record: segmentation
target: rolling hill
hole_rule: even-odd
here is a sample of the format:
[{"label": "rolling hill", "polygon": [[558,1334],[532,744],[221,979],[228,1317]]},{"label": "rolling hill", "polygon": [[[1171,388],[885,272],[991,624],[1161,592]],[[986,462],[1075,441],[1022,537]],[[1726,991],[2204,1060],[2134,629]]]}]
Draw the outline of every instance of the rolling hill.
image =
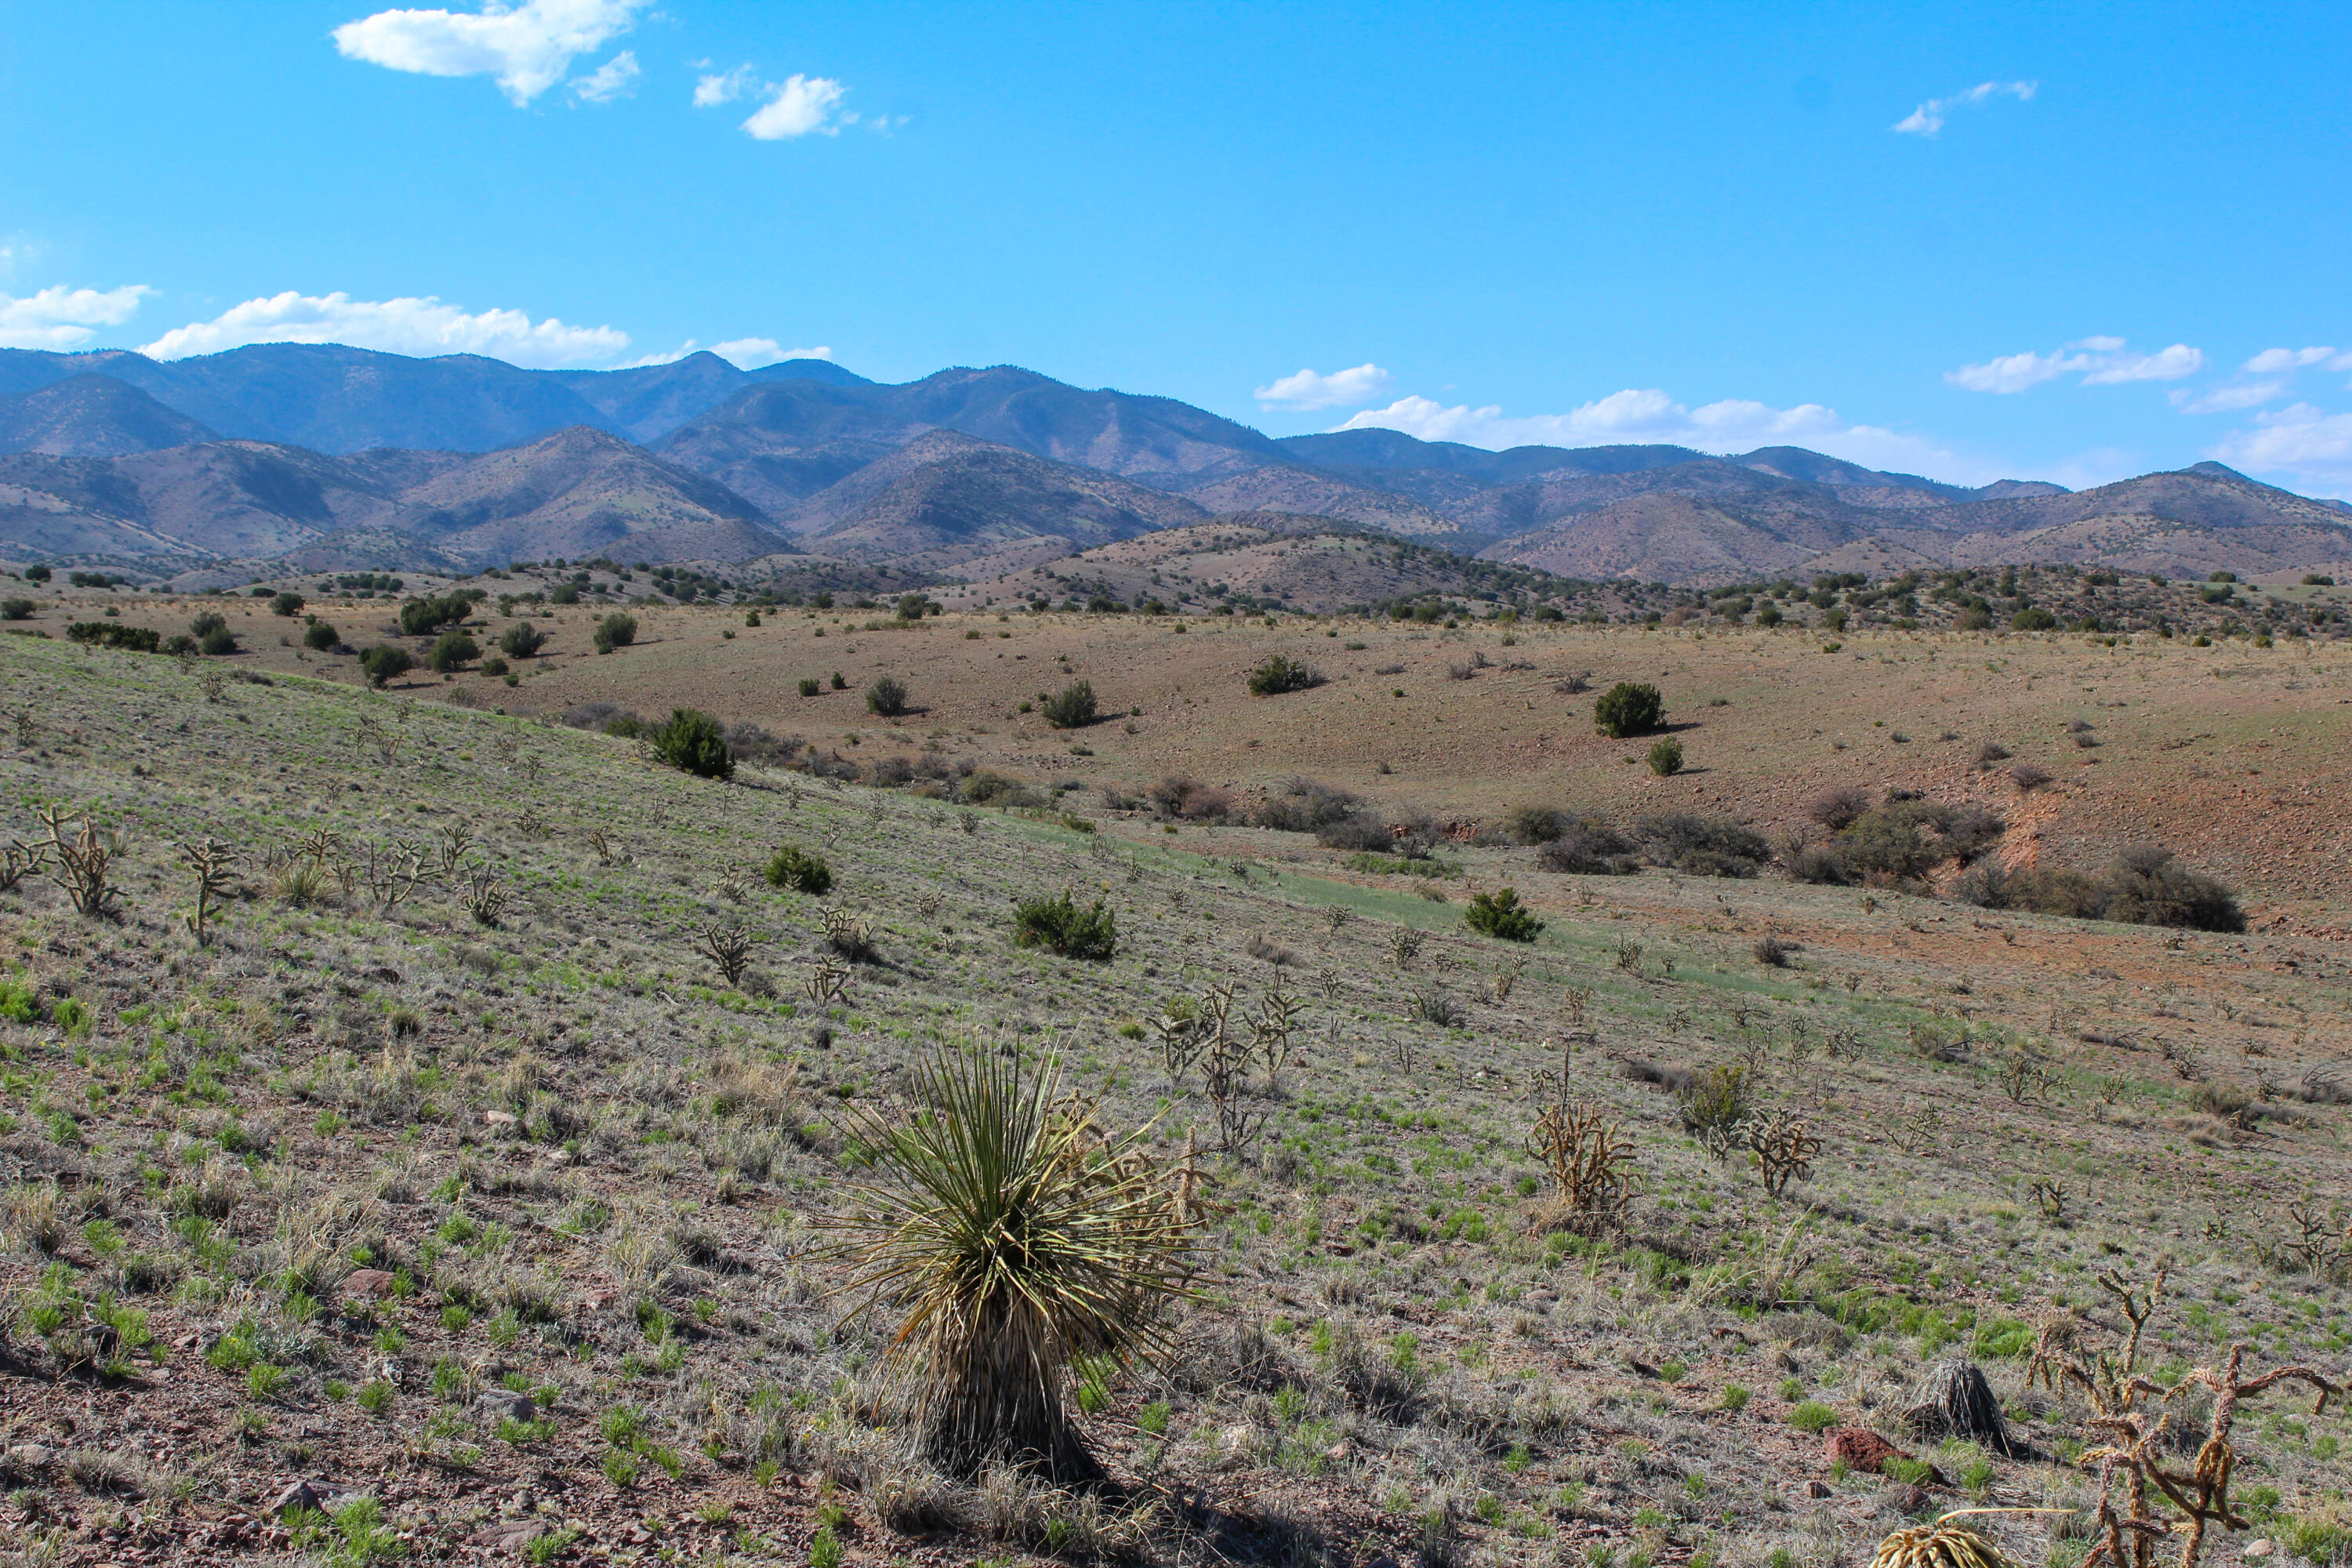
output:
[{"label": "rolling hill", "polygon": [[412,547],[421,565],[622,551],[649,560],[744,561],[782,552],[789,537],[830,559],[943,578],[1016,572],[1150,531],[1243,511],[1303,515],[1576,576],[1716,584],[1862,558],[1948,566],[2040,560],[2174,574],[2329,572],[2352,558],[2352,507],[2295,496],[2210,463],[2082,491],[2017,479],[1971,489],[1782,446],[1720,457],[1671,445],[1486,449],[1371,428],[1272,439],[1247,426],[1169,398],[1072,386],[1017,367],[950,368],[907,384],[877,384],[825,361],[793,361],[746,373],[708,353],[619,371],[528,371],[473,355],[421,360],[332,345],[271,344],[163,363],[119,351],[76,355],[0,350],[0,551],[129,563],[152,554],[261,563],[299,549],[307,563],[394,564]]}]

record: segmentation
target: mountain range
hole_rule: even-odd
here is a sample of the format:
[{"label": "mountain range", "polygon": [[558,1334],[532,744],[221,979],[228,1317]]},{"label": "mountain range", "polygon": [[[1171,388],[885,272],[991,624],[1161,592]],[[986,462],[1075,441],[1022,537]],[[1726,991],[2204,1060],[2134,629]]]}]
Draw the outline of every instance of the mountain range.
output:
[{"label": "mountain range", "polygon": [[1300,516],[1572,576],[1702,583],[1811,570],[2052,561],[2181,575],[2227,568],[2252,576],[2352,566],[2352,506],[2294,496],[2209,462],[2084,491],[2020,479],[1969,489],[1782,446],[1727,457],[1672,446],[1482,448],[1368,428],[1277,439],[1174,399],[1072,386],[1017,367],[947,370],[902,385],[871,382],[825,360],[796,360],[746,372],[709,353],[623,371],[530,371],[470,354],[423,360],[334,345],[273,344],[165,363],[128,353],[0,352],[0,553],[195,574],[261,567],[470,570],[519,559],[604,555],[651,562],[886,563],[944,581],[1030,566],[1129,538],[1243,513]]}]

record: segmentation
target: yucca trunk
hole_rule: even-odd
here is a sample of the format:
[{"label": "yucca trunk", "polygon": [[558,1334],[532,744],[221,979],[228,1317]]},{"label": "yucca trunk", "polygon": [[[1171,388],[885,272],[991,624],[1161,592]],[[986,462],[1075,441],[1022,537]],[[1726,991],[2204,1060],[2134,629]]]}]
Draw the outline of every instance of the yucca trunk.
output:
[{"label": "yucca trunk", "polygon": [[939,1345],[933,1363],[940,1376],[922,1401],[923,1441],[927,1457],[943,1471],[967,1479],[1001,1461],[1067,1485],[1095,1479],[1101,1474],[1068,1415],[1064,1396],[1068,1358],[1034,1305],[997,1293],[982,1306],[973,1321]]}]

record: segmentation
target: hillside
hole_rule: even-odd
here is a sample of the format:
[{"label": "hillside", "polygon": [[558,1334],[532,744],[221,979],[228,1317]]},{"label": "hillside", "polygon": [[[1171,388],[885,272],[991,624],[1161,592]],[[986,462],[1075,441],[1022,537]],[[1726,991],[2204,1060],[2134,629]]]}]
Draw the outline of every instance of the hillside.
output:
[{"label": "hillside", "polygon": [[0,454],[21,452],[68,458],[115,457],[215,439],[216,434],[201,423],[162,404],[122,381],[99,374],[84,372],[16,396],[0,396]]},{"label": "hillside", "polygon": [[[2098,1482],[2074,1460],[2100,1436],[2078,1401],[2028,1379],[2038,1329],[2111,1341],[2104,1315],[2075,1316],[2095,1269],[2150,1298],[2148,1375],[2303,1363],[2342,1382],[2352,1285],[2287,1250],[2343,1163],[2341,927],[2214,934],[1969,908],[1917,886],[1832,888],[1654,864],[1614,877],[1541,870],[1529,845],[1444,836],[1415,868],[1219,817],[1288,794],[1293,771],[1492,824],[1483,795],[1601,813],[1738,812],[1800,752],[1839,782],[1986,802],[2017,847],[2057,857],[2131,774],[2213,775],[2168,801],[2169,826],[2245,819],[2246,761],[2323,823],[2343,648],[2247,655],[1882,637],[1849,660],[1794,641],[1524,626],[1452,640],[1387,626],[1349,627],[1412,673],[1255,700],[1235,671],[1298,631],[1020,617],[878,635],[676,609],[648,614],[642,645],[598,658],[557,611],[559,673],[370,690],[289,647],[191,661],[0,637],[8,834],[40,838],[28,802],[67,800],[108,846],[113,918],[86,919],[44,875],[9,889],[0,1109],[9,1520],[47,1562],[418,1561],[1350,1561],[1790,1563],[1964,1507],[2011,1561],[2064,1563],[2083,1548]],[[934,1467],[880,1355],[905,1313],[860,1293],[836,1240],[890,1163],[873,1131],[919,1129],[936,1062],[1057,1066],[1149,1191],[1177,1194],[1180,1291],[1163,1354],[1056,1371],[1047,1386],[1103,1484]],[[2319,1566],[2340,1541],[2342,1408],[2249,1392],[2231,1436],[2247,1530]],[[2016,740],[2082,715],[2114,739],[2047,811],[2015,787],[1860,731],[1833,752],[1816,710],[1872,695]],[[591,720],[694,681],[770,726],[730,783],[687,777],[627,739],[489,710],[492,700]],[[920,717],[807,748],[769,715],[791,687],[750,673],[937,658],[972,666],[969,692],[935,675]],[[1668,673],[1699,768],[1653,781],[1562,713],[1551,669]],[[1014,942],[1012,900],[1076,888],[1113,919],[1113,951],[1087,960]],[[1050,737],[1010,709],[1060,662],[1143,714]],[[1914,1411],[1949,1357],[1979,1368],[2005,1426],[1952,1435]],[[1207,1006],[1256,1047],[1210,1073],[1183,1052],[1181,1017]],[[1472,930],[1466,900],[1509,884],[1544,923],[1510,942]],[[770,886],[760,868],[782,843],[828,863],[824,895]],[[211,839],[227,858],[204,923],[178,846]],[[1604,1129],[1622,1182],[1595,1192],[1572,1173]],[[1197,782],[1154,811],[1139,790],[1181,767]],[[1499,656],[1459,682],[1440,664]]]},{"label": "hillside", "polygon": [[1195,521],[1205,514],[1189,501],[1085,468],[1048,461],[942,429],[916,438],[804,501],[786,522],[813,550],[853,560],[900,563],[919,572],[951,570],[977,556],[1011,546],[1051,548],[1066,554],[1118,539]]}]

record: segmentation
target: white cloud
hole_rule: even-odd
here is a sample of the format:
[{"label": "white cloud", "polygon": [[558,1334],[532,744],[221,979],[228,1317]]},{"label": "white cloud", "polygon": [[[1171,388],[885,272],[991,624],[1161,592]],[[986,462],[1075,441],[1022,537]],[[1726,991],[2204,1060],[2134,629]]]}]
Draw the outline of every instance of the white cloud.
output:
[{"label": "white cloud", "polygon": [[2177,389],[2168,395],[2175,407],[2187,414],[2234,411],[2260,405],[2283,395],[2288,385],[2284,380],[2234,382],[2200,394],[2186,389]]},{"label": "white cloud", "polygon": [[2127,353],[2124,338],[2096,335],[2067,344],[2061,351],[2047,355],[2027,352],[1963,367],[1945,374],[1946,383],[1964,390],[1993,394],[2016,394],[2063,374],[2081,373],[2081,384],[2107,384],[2154,380],[2178,380],[2196,373],[2206,362],[2201,351],[2179,342],[2150,355]]},{"label": "white cloud", "polygon": [[2299,488],[2340,493],[2352,487],[2352,414],[2330,415],[2307,403],[2297,403],[2279,411],[2257,414],[2253,428],[2233,431],[2212,450],[2213,458],[2240,468],[2294,476]]},{"label": "white cloud", "polygon": [[612,327],[574,327],[551,317],[534,322],[522,311],[498,309],[473,314],[433,298],[405,298],[379,301],[354,300],[341,291],[316,298],[291,292],[247,300],[210,320],[174,329],[139,351],[157,359],[173,359],[259,342],[338,343],[410,355],[478,353],[531,368],[567,367],[607,363],[629,345],[629,335]]},{"label": "white cloud", "polygon": [[2179,388],[2169,395],[2174,405],[2185,414],[2237,411],[2268,403],[2286,395],[2298,371],[2315,366],[2330,370],[2352,369],[2352,352],[2341,352],[2329,346],[2311,346],[2299,349],[2273,348],[2263,351],[2246,360],[2232,381],[2200,394]]},{"label": "white cloud", "polygon": [[[768,100],[742,122],[741,129],[757,140],[770,141],[794,138],[813,132],[837,135],[837,127],[827,122],[846,90],[837,80],[795,74],[782,84],[770,86]],[[854,122],[854,115],[842,115],[843,121]]]},{"label": "white cloud", "polygon": [[1657,389],[1626,389],[1584,405],[1566,415],[1505,416],[1498,405],[1448,407],[1424,397],[1408,395],[1381,409],[1360,411],[1337,428],[1390,428],[1432,441],[1452,441],[1495,449],[1527,444],[1585,447],[1621,444],[1671,444],[1720,454],[1774,445],[1798,445],[1858,463],[1967,484],[1985,483],[2001,476],[1925,439],[1878,427],[1851,424],[1823,405],[1809,404],[1781,410],[1750,400],[1725,400],[1691,409]]},{"label": "white cloud", "polygon": [[575,99],[583,101],[603,103],[633,94],[642,72],[633,51],[624,50],[594,72],[570,81],[567,88]]},{"label": "white cloud", "polygon": [[1392,378],[1387,371],[1370,363],[1323,375],[1307,367],[1254,391],[1263,408],[1284,406],[1296,409],[1318,409],[1363,404],[1389,389]]},{"label": "white cloud", "polygon": [[[827,346],[783,348],[774,339],[744,338],[711,344],[708,351],[733,363],[739,369],[748,371],[787,360],[808,359],[832,360],[833,351]],[[698,340],[689,339],[674,350],[646,355],[614,367],[617,369],[641,368],[675,363],[699,350]]]},{"label": "white cloud", "polygon": [[1895,132],[1933,137],[1944,127],[1948,112],[1955,109],[1979,106],[1999,96],[2011,96],[2021,101],[2031,100],[2038,90],[2038,82],[2030,79],[2008,82],[1986,81],[1950,98],[1925,100],[1914,111],[1891,128]]},{"label": "white cloud", "polygon": [[389,9],[337,27],[331,35],[341,55],[397,70],[447,77],[491,74],[511,101],[521,106],[563,79],[574,57],[593,51],[630,27],[635,15],[649,0],[527,0],[518,6],[508,0],[486,0],[479,14],[435,9]]},{"label": "white cloud", "polygon": [[827,346],[782,348],[774,339],[747,338],[719,342],[712,346],[711,352],[747,371],[785,361],[805,359],[832,360],[833,351]]},{"label": "white cloud", "polygon": [[714,107],[730,102],[758,88],[759,82],[754,67],[747,63],[725,73],[702,75],[698,79],[692,98],[694,108]]},{"label": "white cloud", "polygon": [[21,299],[0,292],[0,347],[57,351],[74,351],[89,342],[98,327],[120,325],[130,319],[144,297],[156,291],[144,286],[133,285],[105,290],[53,286]]}]

